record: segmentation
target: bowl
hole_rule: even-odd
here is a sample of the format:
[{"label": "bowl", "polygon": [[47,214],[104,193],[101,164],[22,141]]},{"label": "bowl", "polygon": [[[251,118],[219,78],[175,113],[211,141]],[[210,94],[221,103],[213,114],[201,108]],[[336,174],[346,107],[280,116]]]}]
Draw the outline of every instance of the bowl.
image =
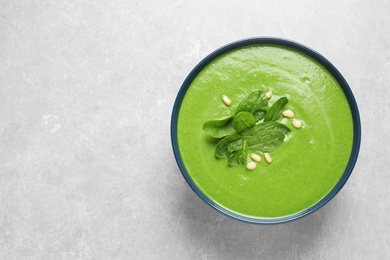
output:
[{"label": "bowl", "polygon": [[[226,45],[214,51],[197,64],[184,81],[176,97],[171,118],[171,139],[174,155],[181,172],[188,184],[201,199],[216,210],[234,219],[257,224],[272,224],[288,222],[305,216],[319,209],[333,198],[342,188],[351,174],[358,156],[361,136],[361,128],[358,108],[352,92],[347,82],[335,66],[319,53],[297,42],[279,38],[261,37],[240,40]],[[281,96],[289,99],[285,108],[294,111],[295,119],[282,116],[278,117],[277,122],[285,124],[291,131],[284,136],[283,143],[272,153],[273,163],[267,163],[264,156],[267,152],[258,152],[262,159],[254,170],[249,170],[243,165],[229,166],[227,160],[215,158],[215,150],[222,138],[209,137],[202,128],[206,120],[218,120],[233,115],[245,98],[255,91],[272,93],[269,103],[271,108]],[[299,120],[303,124],[300,129],[294,127],[293,120]],[[228,96],[232,103],[228,105],[222,100],[221,96]]]}]

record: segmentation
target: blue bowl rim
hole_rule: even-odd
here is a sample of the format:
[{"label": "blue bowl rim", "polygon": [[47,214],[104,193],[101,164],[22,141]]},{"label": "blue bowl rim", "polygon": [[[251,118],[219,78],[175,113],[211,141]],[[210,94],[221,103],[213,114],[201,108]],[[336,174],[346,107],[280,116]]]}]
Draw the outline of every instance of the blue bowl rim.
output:
[{"label": "blue bowl rim", "polygon": [[[198,63],[189,74],[184,81],[177,95],[172,112],[171,121],[171,141],[174,154],[176,161],[183,176],[194,192],[204,201],[213,208],[222,213],[237,220],[257,224],[277,224],[292,221],[303,217],[319,209],[332,199],[342,188],[347,181],[352,172],[358,157],[361,139],[361,128],[359,112],[357,104],[349,85],[341,74],[332,63],[316,51],[304,45],[297,42],[281,38],[271,37],[258,37],[254,38],[249,38],[236,41],[223,46],[215,50]],[[341,178],[330,192],[319,201],[310,207],[294,214],[285,216],[272,218],[252,217],[238,214],[219,205],[204,195],[192,180],[187,172],[181,157],[178,145],[177,134],[177,124],[180,107],[186,92],[194,79],[202,69],[217,57],[232,50],[250,45],[275,45],[290,48],[301,52],[311,57],[320,63],[330,72],[340,85],[348,101],[351,110],[354,128],[353,143],[352,149],[348,163]]]}]

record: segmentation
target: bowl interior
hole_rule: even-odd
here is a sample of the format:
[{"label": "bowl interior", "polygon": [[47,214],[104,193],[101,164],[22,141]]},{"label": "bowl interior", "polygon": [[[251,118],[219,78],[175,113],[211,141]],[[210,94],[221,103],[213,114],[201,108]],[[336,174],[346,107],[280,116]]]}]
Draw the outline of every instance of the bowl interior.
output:
[{"label": "bowl interior", "polygon": [[[340,190],[346,182],[352,171],[358,156],[361,130],[360,125],[360,120],[357,105],[351,90],[343,77],[337,69],[324,57],[315,51],[298,43],[283,39],[275,38],[253,38],[239,41],[229,44],[218,49],[202,60],[189,74],[181,87],[176,99],[172,113],[171,128],[171,138],[174,154],[179,167],[185,179],[192,189],[208,204],[224,214],[239,220],[253,223],[268,224],[280,223],[290,221],[304,216],[320,208],[335,196]],[[190,87],[199,75],[202,74],[205,68],[210,69],[212,62],[218,59],[223,59],[224,55],[228,55],[233,51],[251,46],[272,46],[286,48],[293,50],[308,56],[314,60],[330,73],[339,86],[346,99],[351,116],[353,127],[353,132],[351,135],[351,149],[347,159],[346,165],[338,180],[326,194],[310,206],[298,211],[274,217],[266,216],[254,216],[250,214],[244,214],[223,205],[212,198],[191,174],[191,170],[185,164],[179,142],[178,135],[178,125],[180,111],[187,92]]]}]

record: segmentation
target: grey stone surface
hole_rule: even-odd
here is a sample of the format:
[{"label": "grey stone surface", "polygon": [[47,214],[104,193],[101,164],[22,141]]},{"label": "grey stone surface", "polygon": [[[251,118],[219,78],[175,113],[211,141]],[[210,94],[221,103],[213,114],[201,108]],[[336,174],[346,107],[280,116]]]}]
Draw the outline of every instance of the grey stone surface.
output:
[{"label": "grey stone surface", "polygon": [[[390,1],[383,1],[146,1],[36,1],[0,0],[0,259],[388,259],[390,252],[390,176],[389,167],[390,145],[389,135],[390,65]],[[279,36],[300,42],[322,53],[338,68],[350,84],[359,105],[362,122],[362,142],[359,160],[351,177],[341,192],[324,208],[300,220],[281,225],[265,226],[246,224],[221,215],[201,201],[186,184],[177,166],[171,149],[169,128],[171,112],[176,95],[187,74],[206,55],[222,45],[240,39],[255,36]]]}]

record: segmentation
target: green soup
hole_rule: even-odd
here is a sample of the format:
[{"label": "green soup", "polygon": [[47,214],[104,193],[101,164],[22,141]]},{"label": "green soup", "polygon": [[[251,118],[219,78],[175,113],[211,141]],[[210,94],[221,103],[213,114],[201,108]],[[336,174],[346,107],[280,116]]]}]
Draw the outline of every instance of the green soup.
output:
[{"label": "green soup", "polygon": [[[287,216],[305,210],[316,203],[329,193],[340,179],[347,165],[351,152],[353,141],[353,123],[350,106],[342,89],[331,73],[318,62],[309,56],[297,50],[275,45],[258,44],[239,48],[226,53],[213,60],[196,75],[186,92],[180,107],[177,124],[177,138],[179,151],[185,168],[192,181],[203,194],[214,203],[231,212],[251,218],[271,218]],[[303,122],[303,127],[299,129],[293,127],[290,120],[282,117],[278,120],[291,129],[284,143],[277,149],[271,153],[273,160],[270,165],[263,159],[252,172],[241,165],[228,167],[227,160],[216,158],[214,154],[217,141],[209,137],[202,130],[203,123],[209,120],[224,118],[232,113],[240,101],[250,93],[257,90],[267,91],[272,90],[273,95],[269,102],[274,102],[278,97],[286,96],[289,101],[285,108],[294,111],[295,117]],[[221,95],[227,95],[233,102],[228,108],[221,100]]]}]

